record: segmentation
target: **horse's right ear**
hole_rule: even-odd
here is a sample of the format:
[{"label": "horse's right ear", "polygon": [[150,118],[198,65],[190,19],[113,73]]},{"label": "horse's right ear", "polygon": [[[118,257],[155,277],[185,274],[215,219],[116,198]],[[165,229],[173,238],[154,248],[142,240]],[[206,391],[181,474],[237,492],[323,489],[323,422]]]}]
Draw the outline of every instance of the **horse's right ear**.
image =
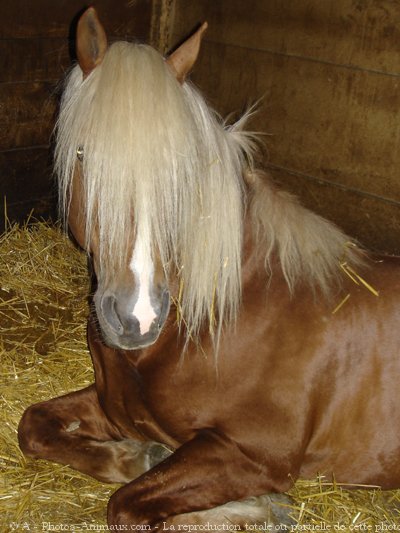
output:
[{"label": "horse's right ear", "polygon": [[107,39],[105,31],[98,18],[96,10],[90,6],[82,15],[79,20],[77,27],[76,48],[78,62],[85,77],[88,76],[93,69],[102,62],[105,53],[107,49]]}]

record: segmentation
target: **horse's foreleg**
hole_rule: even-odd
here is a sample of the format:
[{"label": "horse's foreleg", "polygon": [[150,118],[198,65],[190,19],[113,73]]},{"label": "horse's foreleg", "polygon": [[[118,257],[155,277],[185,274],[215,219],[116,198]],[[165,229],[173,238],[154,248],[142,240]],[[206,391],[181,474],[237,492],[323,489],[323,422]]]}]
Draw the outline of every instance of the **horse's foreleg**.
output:
[{"label": "horse's foreleg", "polygon": [[193,440],[184,444],[171,456],[138,479],[119,489],[110,500],[108,510],[108,521],[110,526],[149,525],[155,529],[171,524],[207,523],[212,515],[206,512],[202,517],[204,510],[215,508],[216,512],[212,520],[228,523],[231,518],[239,525],[243,525],[243,520],[249,520],[249,505],[240,510],[238,505],[224,506],[228,502],[236,501],[270,492],[282,492],[290,487],[290,480],[287,474],[270,462],[262,464],[243,451],[239,445],[227,438],[211,430],[201,431]]},{"label": "horse's foreleg", "polygon": [[31,406],[25,412],[19,425],[18,434],[21,450],[28,456],[45,459],[66,465],[106,482],[128,482],[142,474],[170,454],[163,446],[153,442],[143,442],[138,434],[138,440],[124,438],[107,418],[98,401],[96,389],[92,386],[86,389]]}]

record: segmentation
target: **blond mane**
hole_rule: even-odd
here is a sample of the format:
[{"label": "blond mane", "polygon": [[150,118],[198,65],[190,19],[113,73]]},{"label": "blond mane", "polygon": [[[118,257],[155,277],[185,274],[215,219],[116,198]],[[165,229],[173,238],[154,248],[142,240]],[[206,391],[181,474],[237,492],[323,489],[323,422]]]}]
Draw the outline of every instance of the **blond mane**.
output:
[{"label": "blond mane", "polygon": [[[230,128],[226,127],[190,83],[179,84],[160,55],[148,46],[119,42],[110,46],[102,63],[83,81],[80,67],[74,67],[67,79],[57,126],[55,167],[59,180],[60,205],[65,220],[68,214],[68,194],[76,163],[77,148],[83,147],[84,202],[86,209],[86,245],[90,247],[93,229],[97,228],[100,246],[100,264],[104,270],[114,272],[125,262],[127,251],[132,244],[126,241],[146,227],[151,237],[152,252],[160,254],[167,278],[178,274],[181,287],[179,303],[180,314],[189,336],[196,336],[205,320],[210,326],[210,332],[218,335],[224,322],[234,320],[238,312],[241,295],[241,256],[245,197],[243,174],[251,163],[254,146],[252,136],[243,131],[246,116]],[[256,178],[253,187],[257,193],[250,207],[255,226],[261,230],[267,265],[272,253],[278,252],[284,274],[291,289],[301,277],[326,290],[332,277],[337,277],[339,257],[348,238],[332,225],[300,207],[291,197],[275,191],[264,179]]]},{"label": "blond mane", "polygon": [[303,207],[295,196],[276,187],[268,174],[258,170],[250,170],[247,177],[251,184],[251,192],[249,196],[250,209],[256,242],[256,248],[263,250],[266,269],[271,272],[271,260],[273,256],[278,257],[282,271],[290,292],[293,293],[297,284],[301,281],[305,282],[315,293],[320,292],[325,298],[329,297],[333,289],[340,288],[344,272],[342,267],[364,265],[366,254],[359,246],[331,222]]}]

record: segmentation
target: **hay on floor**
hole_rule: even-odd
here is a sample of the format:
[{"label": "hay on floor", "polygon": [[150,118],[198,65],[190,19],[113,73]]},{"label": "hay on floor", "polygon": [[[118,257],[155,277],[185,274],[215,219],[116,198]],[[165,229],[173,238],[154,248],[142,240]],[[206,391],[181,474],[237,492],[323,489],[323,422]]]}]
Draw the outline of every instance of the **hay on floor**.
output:
[{"label": "hay on floor", "polygon": [[86,257],[57,229],[39,222],[28,229],[14,226],[0,238],[0,368],[1,379],[0,400],[1,423],[0,430],[0,468],[2,472],[0,488],[0,531],[8,531],[14,523],[41,527],[43,522],[58,524],[105,524],[105,505],[113,489],[64,466],[24,458],[18,446],[17,429],[22,412],[30,404],[87,386],[93,381],[92,367],[86,344],[86,323],[89,288]]},{"label": "hay on floor", "polygon": [[[103,484],[63,466],[44,461],[36,461],[24,458],[17,445],[17,427],[23,410],[33,403],[85,387],[93,381],[92,367],[86,344],[86,322],[89,288],[86,257],[56,228],[43,223],[38,223],[27,228],[14,225],[0,237],[0,369],[1,378],[0,405],[1,420],[0,431],[0,531],[12,531],[16,524],[28,530],[44,530],[43,524],[50,524],[47,530],[104,530],[107,500],[116,487]],[[358,490],[353,492],[325,482],[322,478],[311,482],[298,481],[290,494],[296,503],[292,514],[298,517],[298,524],[293,530],[310,531],[377,531],[400,530],[400,491]]]}]

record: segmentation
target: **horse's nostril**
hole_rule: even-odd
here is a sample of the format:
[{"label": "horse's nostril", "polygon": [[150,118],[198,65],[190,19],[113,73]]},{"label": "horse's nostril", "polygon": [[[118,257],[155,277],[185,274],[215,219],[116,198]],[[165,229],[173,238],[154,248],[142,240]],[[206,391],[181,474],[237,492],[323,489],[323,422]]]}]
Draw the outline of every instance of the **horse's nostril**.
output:
[{"label": "horse's nostril", "polygon": [[164,324],[164,323],[169,312],[170,306],[170,295],[169,290],[165,289],[162,295],[161,306],[160,314],[159,314],[157,326],[159,331],[161,329]]},{"label": "horse's nostril", "polygon": [[123,326],[120,318],[117,311],[117,305],[116,298],[112,295],[102,296],[101,303],[101,310],[104,318],[107,322],[114,332],[120,335],[123,333]]},{"label": "horse's nostril", "polygon": [[139,320],[129,311],[129,307],[123,299],[122,301],[112,294],[105,294],[101,299],[101,314],[108,327],[112,330],[112,332],[118,336],[131,335],[137,335],[140,331]]}]

